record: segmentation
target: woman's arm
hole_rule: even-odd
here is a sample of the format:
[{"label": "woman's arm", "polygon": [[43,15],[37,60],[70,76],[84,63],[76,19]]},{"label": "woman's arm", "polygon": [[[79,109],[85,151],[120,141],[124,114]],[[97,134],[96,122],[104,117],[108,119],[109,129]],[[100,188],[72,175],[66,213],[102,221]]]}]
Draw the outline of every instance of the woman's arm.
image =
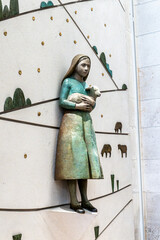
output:
[{"label": "woman's arm", "polygon": [[60,96],[60,101],[59,103],[61,107],[68,109],[75,109],[76,105],[77,104],[67,100],[69,92],[71,87],[70,86],[68,78],[67,80],[66,78],[63,82],[61,89]]},{"label": "woman's arm", "polygon": [[92,109],[92,107],[87,103],[82,103],[84,102],[77,104],[75,103],[68,100],[67,100],[71,86],[70,86],[68,78],[67,80],[66,78],[63,82],[61,89],[60,96],[60,101],[59,103],[61,107],[68,109],[77,109],[82,111],[86,111],[90,112]]}]

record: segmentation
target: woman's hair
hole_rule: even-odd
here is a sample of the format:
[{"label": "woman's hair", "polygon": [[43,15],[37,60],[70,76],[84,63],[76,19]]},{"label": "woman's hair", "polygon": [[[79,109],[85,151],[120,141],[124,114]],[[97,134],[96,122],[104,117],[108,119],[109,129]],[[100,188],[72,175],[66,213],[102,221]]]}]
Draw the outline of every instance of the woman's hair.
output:
[{"label": "woman's hair", "polygon": [[[69,69],[65,75],[62,81],[62,84],[64,80],[69,77],[72,76],[73,72],[74,73],[77,66],[80,62],[86,59],[90,59],[89,60],[91,59],[87,56],[82,54],[79,54],[75,56],[72,60],[71,65]],[[86,80],[88,76],[88,74],[85,78],[84,76],[84,80]]]}]

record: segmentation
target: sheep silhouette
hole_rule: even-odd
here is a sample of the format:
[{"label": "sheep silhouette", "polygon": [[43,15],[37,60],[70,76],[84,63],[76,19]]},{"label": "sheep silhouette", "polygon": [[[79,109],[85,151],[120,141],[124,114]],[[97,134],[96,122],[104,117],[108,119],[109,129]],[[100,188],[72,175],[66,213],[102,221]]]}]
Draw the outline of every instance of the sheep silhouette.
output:
[{"label": "sheep silhouette", "polygon": [[106,156],[107,159],[107,155],[108,153],[110,158],[111,157],[111,153],[112,149],[111,145],[107,144],[106,143],[103,147],[103,148],[101,152],[102,158],[105,152]]},{"label": "sheep silhouette", "polygon": [[121,122],[117,122],[115,125],[115,129],[114,129],[116,134],[117,133],[118,133],[120,129],[120,133],[122,133],[122,123]]},{"label": "sheep silhouette", "polygon": [[121,152],[121,156],[123,159],[123,155],[124,153],[126,158],[127,156],[127,146],[126,145],[122,145],[118,144],[118,148]]}]

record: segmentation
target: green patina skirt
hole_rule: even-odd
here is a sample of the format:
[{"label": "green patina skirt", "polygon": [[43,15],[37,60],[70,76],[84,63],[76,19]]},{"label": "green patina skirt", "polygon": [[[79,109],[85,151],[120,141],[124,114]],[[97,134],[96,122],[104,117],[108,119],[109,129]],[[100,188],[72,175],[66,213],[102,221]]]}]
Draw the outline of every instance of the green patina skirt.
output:
[{"label": "green patina skirt", "polygon": [[101,166],[100,164],[96,141],[95,134],[92,124],[92,120],[89,113],[73,110],[75,111],[70,111],[65,113],[62,120],[59,133],[57,145],[56,163],[55,170],[55,180],[88,179],[102,179],[103,177]]}]

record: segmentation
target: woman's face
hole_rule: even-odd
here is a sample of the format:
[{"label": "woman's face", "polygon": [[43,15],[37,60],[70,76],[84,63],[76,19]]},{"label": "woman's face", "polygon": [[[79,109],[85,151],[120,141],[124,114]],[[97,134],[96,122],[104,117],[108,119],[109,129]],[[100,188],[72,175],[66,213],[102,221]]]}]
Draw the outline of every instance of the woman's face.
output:
[{"label": "woman's face", "polygon": [[77,65],[75,70],[77,74],[84,78],[85,77],[87,76],[90,70],[91,62],[90,64],[90,59],[87,58],[79,62],[79,64]]}]

